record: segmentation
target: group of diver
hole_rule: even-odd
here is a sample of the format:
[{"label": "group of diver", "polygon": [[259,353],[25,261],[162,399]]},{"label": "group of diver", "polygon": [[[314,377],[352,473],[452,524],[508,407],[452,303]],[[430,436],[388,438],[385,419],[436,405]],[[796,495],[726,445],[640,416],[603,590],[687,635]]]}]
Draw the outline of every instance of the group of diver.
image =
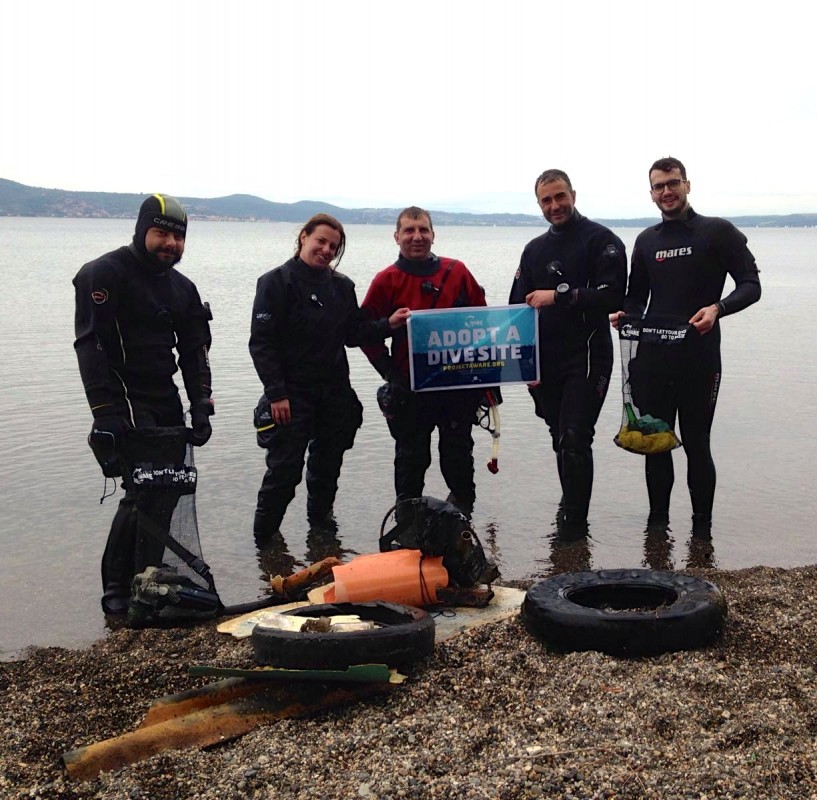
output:
[{"label": "group of diver", "polygon": [[[709,438],[721,376],[720,318],[746,308],[760,298],[759,272],[744,235],[725,219],[698,215],[689,204],[690,182],[681,161],[666,156],[649,168],[650,196],[661,212],[661,222],[644,230],[635,241],[628,275],[625,245],[612,231],[577,212],[575,191],[566,172],[549,168],[535,179],[535,196],[549,228],[525,247],[507,301],[538,308],[539,380],[528,386],[536,414],[548,424],[562,492],[557,517],[573,542],[586,532],[593,481],[592,439],[614,367],[612,333],[625,318],[679,320],[690,329],[681,347],[643,364],[638,407],[674,427],[677,419],[687,460],[693,536],[710,536],[716,476]],[[307,518],[311,528],[335,528],[334,505],[343,458],[363,421],[362,406],[351,384],[346,347],[360,347],[385,383],[383,412],[394,443],[395,501],[422,496],[434,430],[438,435],[439,466],[452,504],[469,517],[476,501],[472,431],[486,388],[415,392],[411,390],[406,323],[412,311],[486,306],[485,291],[462,261],[431,252],[435,236],[430,212],[412,205],[399,213],[393,236],[400,252],[395,262],[377,273],[359,305],[352,280],[338,271],[347,240],[342,223],[327,214],[315,214],[298,232],[293,258],[259,277],[252,312],[249,352],[264,390],[255,412],[258,443],[266,450],[266,470],[259,490],[253,528],[259,548],[274,542],[306,466]],[[142,202],[132,242],[85,264],[76,275],[75,352],[93,420],[92,434],[119,445],[133,429],[184,426],[184,409],[173,375],[180,370],[189,403],[191,444],[202,447],[211,438],[214,407],[209,357],[211,312],[192,282],[175,268],[184,253],[188,217],[178,199],[157,193]],[[136,489],[126,484],[102,557],[103,611],[114,616],[127,613],[133,577],[162,556],[140,521]],[[671,451],[644,456],[649,503],[648,526],[667,527],[674,475]],[[735,289],[722,298],[727,274],[733,278]]]}]

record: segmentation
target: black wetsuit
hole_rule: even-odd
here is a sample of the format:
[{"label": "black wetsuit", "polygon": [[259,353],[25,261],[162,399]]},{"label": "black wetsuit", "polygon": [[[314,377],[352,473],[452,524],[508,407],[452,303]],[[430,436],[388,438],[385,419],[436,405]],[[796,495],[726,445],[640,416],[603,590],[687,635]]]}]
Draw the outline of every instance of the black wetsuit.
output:
[{"label": "black wetsuit", "polygon": [[[84,265],[73,280],[76,294],[75,349],[88,401],[95,419],[116,418],[133,427],[170,427],[184,425],[182,404],[173,376],[180,367],[191,406],[211,397],[211,377],[208,354],[211,341],[209,308],[202,303],[194,283],[174,268],[158,272],[149,260],[129,244]],[[134,493],[127,490],[114,518],[102,562],[103,600],[129,597],[132,577],[148,565],[161,563],[163,546],[139,530]],[[170,520],[157,520],[162,526]],[[173,350],[178,352],[178,365]]]},{"label": "black wetsuit", "polygon": [[599,414],[608,390],[613,360],[612,342],[608,314],[621,306],[626,278],[626,257],[624,244],[609,229],[584,217],[575,210],[568,222],[558,228],[552,227],[525,247],[509,297],[509,303],[524,303],[527,295],[537,289],[555,289],[560,283],[567,283],[571,291],[557,297],[556,305],[540,308],[538,314],[539,326],[540,384],[530,389],[537,415],[548,423],[563,492],[562,505],[565,521],[579,523],[586,521],[592,491],[593,473],[592,443]]},{"label": "black wetsuit", "polygon": [[387,318],[370,322],[359,308],[352,279],[331,269],[314,269],[295,258],[259,277],[252,315],[249,351],[264,388],[263,404],[283,399],[290,400],[291,423],[273,426],[259,441],[267,450],[267,468],[258,496],[254,530],[258,538],[267,538],[277,531],[301,478],[307,449],[307,510],[310,521],[321,522],[332,512],[344,452],[352,447],[357,430],[362,423],[362,407],[351,385],[345,347],[380,341],[391,334]]},{"label": "black wetsuit", "polygon": [[[690,207],[684,219],[666,220],[641,232],[634,245],[625,311],[632,314],[645,314],[645,319],[662,318],[686,322],[701,309],[716,303],[720,309],[719,318],[741,310],[758,300],[761,292],[758,270],[745,236],[729,222],[720,218],[699,216]],[[710,445],[710,433],[721,377],[720,328],[717,320],[709,333],[700,336],[693,327],[681,348],[639,348],[637,354],[639,379],[633,383],[634,399],[642,414],[649,413],[674,426],[677,413],[682,441],[688,460],[687,480],[692,502],[694,522],[706,527],[711,520],[716,478]],[[662,522],[668,519],[670,498],[674,477],[671,453],[646,455],[646,476],[652,521]],[[731,275],[737,285],[734,291],[721,300],[727,274]]]}]

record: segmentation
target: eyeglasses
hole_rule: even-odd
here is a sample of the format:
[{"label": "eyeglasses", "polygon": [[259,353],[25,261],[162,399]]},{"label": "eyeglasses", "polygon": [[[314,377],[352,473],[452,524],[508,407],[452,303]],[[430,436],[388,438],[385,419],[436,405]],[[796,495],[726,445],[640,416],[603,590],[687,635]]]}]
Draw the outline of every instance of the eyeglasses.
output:
[{"label": "eyeglasses", "polygon": [[677,190],[685,180],[679,179],[672,179],[665,182],[658,182],[651,185],[651,190],[655,193],[661,194],[665,188],[669,188],[672,191]]}]

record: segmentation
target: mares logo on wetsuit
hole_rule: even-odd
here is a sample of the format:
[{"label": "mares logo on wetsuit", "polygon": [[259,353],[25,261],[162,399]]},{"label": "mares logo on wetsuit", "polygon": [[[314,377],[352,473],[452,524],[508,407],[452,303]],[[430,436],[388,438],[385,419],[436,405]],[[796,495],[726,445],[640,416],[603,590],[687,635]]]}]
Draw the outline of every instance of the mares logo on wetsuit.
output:
[{"label": "mares logo on wetsuit", "polygon": [[687,247],[682,247],[673,249],[656,251],[655,256],[655,260],[658,262],[662,262],[669,258],[684,256],[692,256],[692,246]]},{"label": "mares logo on wetsuit", "polygon": [[108,293],[106,289],[102,289],[92,291],[91,295],[92,299],[95,304],[102,304],[108,300]]}]

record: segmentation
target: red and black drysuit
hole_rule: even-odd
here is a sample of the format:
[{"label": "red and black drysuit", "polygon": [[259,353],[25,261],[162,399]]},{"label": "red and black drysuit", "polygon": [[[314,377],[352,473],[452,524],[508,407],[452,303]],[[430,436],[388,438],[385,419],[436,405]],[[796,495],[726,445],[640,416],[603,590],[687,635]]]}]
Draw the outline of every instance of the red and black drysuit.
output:
[{"label": "red and black drysuit", "polygon": [[[644,315],[645,323],[653,319],[669,319],[684,324],[703,307],[718,305],[720,317],[740,311],[760,299],[761,291],[758,270],[745,236],[727,220],[699,215],[689,208],[684,219],[666,220],[641,232],[635,242],[625,306],[626,313]],[[688,459],[687,480],[693,508],[693,529],[709,530],[717,477],[710,447],[710,434],[721,377],[720,329],[718,320],[708,333],[701,335],[691,326],[681,347],[639,346],[629,370],[633,399],[642,414],[649,413],[674,427],[677,414],[682,442]],[[646,456],[645,471],[650,504],[650,521],[667,522],[674,475],[671,452]],[[721,300],[727,273],[734,279],[737,288]]]},{"label": "red and black drysuit", "polygon": [[256,539],[265,539],[277,532],[302,476],[306,452],[307,515],[311,523],[323,523],[332,513],[344,452],[351,448],[362,421],[362,407],[351,385],[345,347],[380,341],[391,334],[387,318],[371,321],[360,311],[352,279],[332,269],[316,269],[295,258],[259,277],[252,315],[249,351],[264,388],[261,407],[285,398],[290,401],[291,423],[270,426],[257,439],[266,450],[267,469],[259,492],[254,524]]},{"label": "red and black drysuit", "polygon": [[509,297],[509,304],[524,303],[527,294],[540,289],[554,289],[565,282],[570,290],[556,296],[556,304],[538,309],[540,383],[528,389],[534,401],[536,414],[546,421],[551,435],[562,490],[561,511],[565,522],[580,525],[587,520],[593,480],[592,444],[597,420],[608,390],[613,361],[612,343],[608,314],[621,307],[626,279],[626,253],[622,241],[607,228],[584,217],[575,208],[570,219],[559,227],[551,226],[548,231],[530,242],[524,249]]},{"label": "red and black drysuit", "polygon": [[[121,433],[129,428],[183,426],[183,408],[173,376],[180,368],[194,420],[200,415],[205,419],[211,414],[211,374],[208,354],[211,343],[209,307],[203,304],[194,283],[174,268],[160,270],[131,243],[84,265],[74,278],[76,302],[74,345],[85,390],[97,429]],[[109,610],[111,600],[130,596],[132,577],[149,565],[160,565],[164,547],[139,528],[134,492],[127,490],[114,518],[102,560],[103,608]],[[170,520],[154,520],[166,527]]]},{"label": "red and black drysuit", "polygon": [[[431,463],[430,440],[435,427],[439,432],[440,469],[451,494],[450,499],[466,512],[472,511],[475,498],[472,427],[484,390],[433,391],[414,393],[409,391],[409,363],[407,333],[404,328],[394,333],[390,352],[385,344],[362,348],[370,361],[384,379],[392,385],[398,397],[393,416],[386,420],[395,443],[395,488],[397,500],[422,496],[426,471]],[[373,317],[388,316],[398,308],[406,307],[415,310],[486,306],[484,291],[461,261],[433,255],[423,261],[413,261],[400,256],[398,261],[376,274],[361,307]]]}]

